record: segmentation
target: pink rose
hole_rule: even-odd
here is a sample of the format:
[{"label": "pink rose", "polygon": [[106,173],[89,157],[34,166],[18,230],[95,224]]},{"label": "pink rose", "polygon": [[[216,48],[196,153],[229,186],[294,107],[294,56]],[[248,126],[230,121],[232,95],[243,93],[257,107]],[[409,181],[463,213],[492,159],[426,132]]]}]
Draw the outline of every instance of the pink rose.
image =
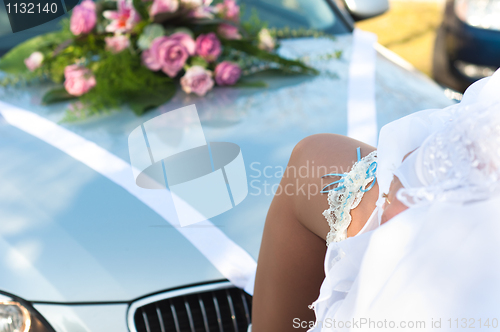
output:
[{"label": "pink rose", "polygon": [[33,71],[41,66],[42,62],[43,62],[44,56],[41,52],[33,52],[29,57],[24,60],[24,62],[27,68],[31,71]]},{"label": "pink rose", "polygon": [[64,73],[65,79],[64,86],[67,92],[72,95],[76,96],[80,96],[86,93],[96,85],[96,81],[91,71],[85,67],[74,64],[69,66],[65,67]]},{"label": "pink rose", "polygon": [[183,45],[191,56],[195,54],[196,52],[196,43],[192,37],[192,36],[187,33],[183,32],[176,32],[169,36],[171,38],[170,39],[178,41],[179,43]]},{"label": "pink rose", "polygon": [[160,13],[171,13],[176,12],[179,6],[179,1],[177,0],[154,0],[152,5],[149,10],[150,16],[154,16]]},{"label": "pink rose", "polygon": [[215,71],[215,80],[218,85],[223,86],[229,86],[234,85],[238,81],[241,76],[241,68],[235,63],[233,63],[228,61],[224,61],[216,66]]},{"label": "pink rose", "polygon": [[142,61],[149,69],[155,71],[160,69],[170,77],[175,77],[185,64],[190,54],[194,54],[194,41],[187,33],[178,32],[168,37],[164,36],[155,38],[151,44],[150,48],[142,53]]},{"label": "pink rose", "polygon": [[218,27],[217,31],[220,36],[226,39],[231,40],[238,40],[242,38],[241,33],[240,35],[239,30],[237,27],[230,24],[223,23],[218,26]]},{"label": "pink rose", "polygon": [[108,10],[103,12],[103,16],[112,21],[106,26],[105,30],[108,32],[118,32],[116,33],[129,32],[140,20],[140,16],[134,8],[132,3],[128,0],[118,0],[118,10],[114,11]]},{"label": "pink rose", "polygon": [[181,86],[183,90],[187,93],[194,93],[200,96],[204,96],[207,92],[213,88],[214,84],[212,77],[212,72],[200,66],[193,66],[187,70],[184,76],[180,80]]},{"label": "pink rose", "polygon": [[95,3],[91,0],[84,0],[81,4],[74,7],[70,20],[70,29],[73,34],[77,36],[81,34],[86,34],[90,32],[94,27],[97,21],[96,8]]},{"label": "pink rose", "polygon": [[127,48],[130,44],[128,36],[124,35],[114,35],[116,36],[109,37],[105,37],[106,49],[107,49],[114,53],[118,53]]},{"label": "pink rose", "polygon": [[206,34],[201,34],[196,40],[196,53],[207,61],[212,62],[216,60],[221,53],[222,49],[221,48],[221,44],[219,40],[213,32]]},{"label": "pink rose", "polygon": [[223,18],[232,21],[237,22],[239,21],[240,9],[235,0],[224,0],[224,2],[216,5],[217,10],[222,14]]}]

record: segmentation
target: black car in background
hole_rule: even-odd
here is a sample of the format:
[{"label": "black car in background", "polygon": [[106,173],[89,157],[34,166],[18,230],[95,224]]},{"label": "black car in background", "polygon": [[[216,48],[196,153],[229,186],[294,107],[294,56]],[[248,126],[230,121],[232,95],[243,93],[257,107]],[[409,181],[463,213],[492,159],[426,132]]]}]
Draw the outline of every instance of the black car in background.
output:
[{"label": "black car in background", "polygon": [[438,31],[435,44],[433,64],[433,78],[439,83],[458,91],[463,92],[471,84],[481,78],[492,75],[495,70],[500,67],[500,0],[447,0],[442,24]]}]

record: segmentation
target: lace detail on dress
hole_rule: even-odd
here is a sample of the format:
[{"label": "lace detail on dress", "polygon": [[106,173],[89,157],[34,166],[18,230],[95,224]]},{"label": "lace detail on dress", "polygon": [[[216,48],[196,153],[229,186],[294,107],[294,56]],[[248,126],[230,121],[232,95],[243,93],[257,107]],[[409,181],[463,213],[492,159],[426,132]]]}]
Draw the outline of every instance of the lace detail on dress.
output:
[{"label": "lace detail on dress", "polygon": [[333,184],[338,183],[337,188],[328,191],[328,197],[329,209],[325,210],[323,213],[330,227],[330,231],[327,235],[326,242],[327,246],[332,242],[336,242],[341,241],[347,238],[347,229],[351,222],[351,218],[350,211],[358,206],[365,192],[372,188],[376,180],[375,174],[376,168],[377,152],[373,151],[368,155],[363,158],[358,160],[353,166],[350,172],[343,174],[328,174],[325,176],[342,176],[341,180],[336,181],[331,184],[326,186],[325,188]]},{"label": "lace detail on dress", "polygon": [[424,204],[436,201],[470,202],[484,200],[494,195],[500,194],[500,118],[498,106],[500,102],[489,105],[479,104],[475,106],[462,107],[461,113],[440,130],[430,135],[414,153],[419,155],[411,169],[416,173],[422,185],[412,188],[402,188],[397,194],[398,199],[408,206]]}]

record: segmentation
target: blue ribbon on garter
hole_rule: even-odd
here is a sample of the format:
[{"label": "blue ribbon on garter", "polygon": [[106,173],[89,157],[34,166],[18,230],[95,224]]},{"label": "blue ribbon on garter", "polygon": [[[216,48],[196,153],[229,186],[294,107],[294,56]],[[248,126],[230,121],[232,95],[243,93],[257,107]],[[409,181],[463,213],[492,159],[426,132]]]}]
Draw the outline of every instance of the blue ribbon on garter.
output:
[{"label": "blue ribbon on garter", "polygon": [[[321,193],[327,193],[330,191],[337,191],[345,188],[345,184],[339,185],[345,181],[345,177],[349,173],[332,173],[321,176],[322,178],[332,176],[337,176],[342,178],[327,185],[322,189]],[[377,162],[373,161],[369,166],[367,170],[365,179],[369,179],[369,178],[373,177],[374,179],[369,187],[365,189],[361,187],[358,189],[362,192],[366,192],[373,188],[373,187],[376,182],[376,178]],[[357,158],[358,162],[361,160],[360,147],[357,147]],[[327,190],[325,189],[335,184],[340,184],[335,188]],[[349,191],[347,199],[352,195]]]}]

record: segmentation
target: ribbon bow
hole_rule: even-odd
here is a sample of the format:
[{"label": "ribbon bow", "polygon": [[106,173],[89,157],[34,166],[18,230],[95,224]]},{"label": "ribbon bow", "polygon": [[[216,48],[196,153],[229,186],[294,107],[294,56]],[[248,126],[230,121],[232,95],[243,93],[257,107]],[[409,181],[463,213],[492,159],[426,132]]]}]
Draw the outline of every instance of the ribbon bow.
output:
[{"label": "ribbon bow", "polygon": [[[321,178],[333,176],[338,176],[342,178],[329,184],[323,187],[321,193],[327,193],[330,191],[338,191],[342,189],[346,188],[344,183],[346,180],[346,176],[350,173],[332,173],[321,176],[323,177]],[[374,179],[369,187],[365,189],[362,188],[362,185],[358,190],[362,192],[367,192],[372,188],[376,182],[376,178],[377,162],[373,161],[369,166],[366,172],[365,179],[369,179],[369,178],[373,177]],[[358,162],[361,160],[360,147],[357,147],[357,158]],[[325,189],[335,184],[339,184],[336,188],[326,190]],[[347,179],[352,182],[352,179],[348,178]],[[349,193],[349,197],[350,195],[352,193]]]}]

